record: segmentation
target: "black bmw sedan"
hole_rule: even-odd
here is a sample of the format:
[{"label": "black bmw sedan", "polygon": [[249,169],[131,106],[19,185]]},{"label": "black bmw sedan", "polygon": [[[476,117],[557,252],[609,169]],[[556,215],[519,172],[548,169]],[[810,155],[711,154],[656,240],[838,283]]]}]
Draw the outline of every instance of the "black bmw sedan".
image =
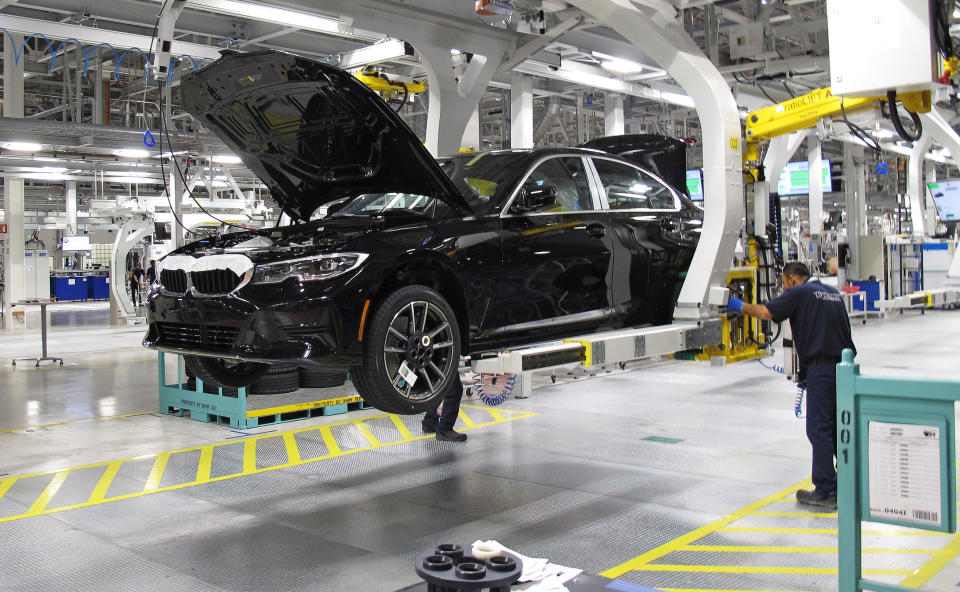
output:
[{"label": "black bmw sedan", "polygon": [[[699,236],[702,213],[681,191],[645,169],[610,153],[578,148],[470,153],[436,161],[390,107],[351,75],[318,62],[283,53],[230,54],[183,79],[183,106],[225,141],[270,188],[273,197],[298,224],[195,241],[175,251],[160,262],[160,274],[148,298],[149,330],[143,344],[151,348],[184,354],[197,375],[213,385],[238,387],[252,384],[277,362],[348,371],[364,400],[384,411],[409,414],[435,407],[457,374],[460,357],[619,327],[668,323]],[[322,205],[325,216],[310,220]]]}]

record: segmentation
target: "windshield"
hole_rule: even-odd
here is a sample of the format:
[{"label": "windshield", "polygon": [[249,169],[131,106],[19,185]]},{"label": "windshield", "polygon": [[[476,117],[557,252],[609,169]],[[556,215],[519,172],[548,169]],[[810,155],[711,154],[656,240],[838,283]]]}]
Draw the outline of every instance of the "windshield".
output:
[{"label": "windshield", "polygon": [[528,154],[515,152],[482,152],[465,154],[440,160],[439,164],[477,214],[488,214],[497,212],[509,196],[514,186],[511,181],[527,169],[529,164]]},{"label": "windshield", "polygon": [[[466,154],[439,160],[438,163],[445,174],[449,176],[458,190],[477,215],[496,213],[509,196],[515,184],[510,182],[528,168],[529,160],[527,153],[509,152],[483,152]],[[446,210],[447,205],[433,197],[410,193],[372,193],[334,201],[318,209],[310,219],[317,219],[329,216],[372,216],[395,212],[414,212],[432,216],[440,210]]]}]

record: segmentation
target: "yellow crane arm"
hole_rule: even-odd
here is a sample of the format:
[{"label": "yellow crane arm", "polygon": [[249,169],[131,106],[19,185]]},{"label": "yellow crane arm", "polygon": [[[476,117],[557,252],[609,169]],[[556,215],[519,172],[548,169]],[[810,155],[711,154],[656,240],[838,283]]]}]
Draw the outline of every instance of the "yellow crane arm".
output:
[{"label": "yellow crane arm", "polygon": [[389,81],[380,75],[365,73],[362,70],[355,73],[354,76],[373,90],[377,92],[392,95],[403,95],[404,87],[409,95],[426,92],[426,82],[421,82],[417,83],[397,81]]},{"label": "yellow crane arm", "polygon": [[[887,97],[843,98],[832,95],[831,90],[827,87],[783,102],[756,110],[747,116],[746,127],[747,151],[744,156],[745,161],[752,161],[758,159],[757,146],[759,142],[768,141],[774,137],[815,126],[817,121],[825,117],[834,117],[840,115],[842,110],[849,113],[869,108]],[[899,99],[907,110],[918,113],[929,112],[932,108],[930,91],[918,91],[897,95]]]}]

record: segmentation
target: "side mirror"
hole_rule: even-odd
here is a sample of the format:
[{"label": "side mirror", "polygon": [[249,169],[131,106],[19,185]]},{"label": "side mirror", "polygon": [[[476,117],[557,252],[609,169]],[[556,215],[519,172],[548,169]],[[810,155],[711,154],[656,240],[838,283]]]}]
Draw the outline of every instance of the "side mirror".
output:
[{"label": "side mirror", "polygon": [[514,205],[511,209],[518,213],[534,211],[556,204],[558,191],[556,187],[551,185],[541,185],[522,188]]}]

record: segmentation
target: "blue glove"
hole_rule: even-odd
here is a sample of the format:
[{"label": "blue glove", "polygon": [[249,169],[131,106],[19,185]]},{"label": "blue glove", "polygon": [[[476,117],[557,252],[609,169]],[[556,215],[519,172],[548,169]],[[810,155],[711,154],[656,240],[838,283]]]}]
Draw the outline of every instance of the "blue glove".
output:
[{"label": "blue glove", "polygon": [[728,298],[727,310],[733,312],[742,312],[743,305],[743,301],[735,297],[732,296]]}]

